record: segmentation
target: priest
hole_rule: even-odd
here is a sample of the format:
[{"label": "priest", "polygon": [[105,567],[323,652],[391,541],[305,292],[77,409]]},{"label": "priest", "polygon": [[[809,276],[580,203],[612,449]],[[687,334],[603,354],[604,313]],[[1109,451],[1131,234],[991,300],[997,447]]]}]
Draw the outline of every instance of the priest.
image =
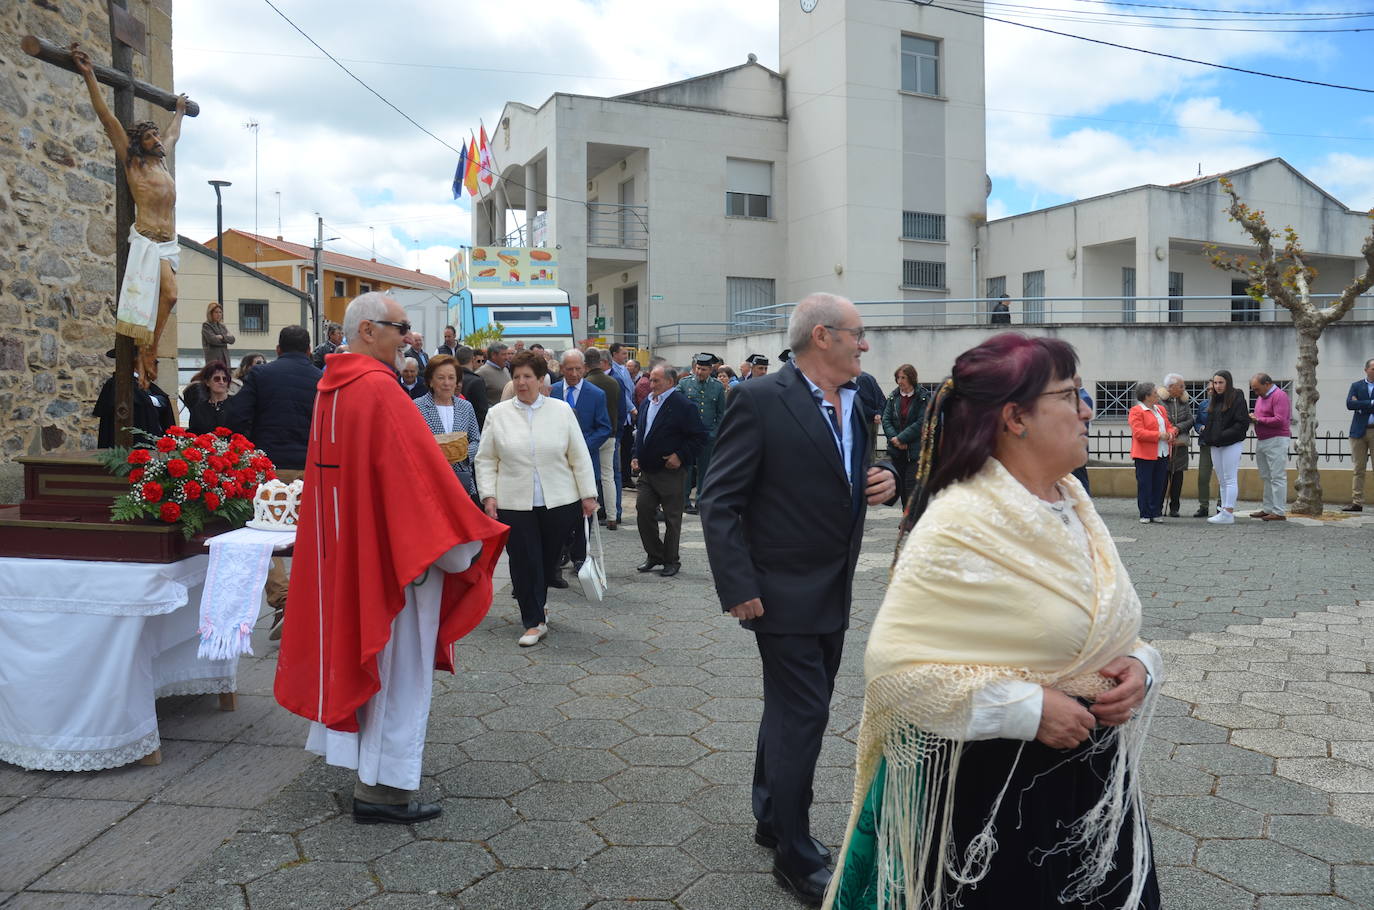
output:
[{"label": "priest", "polygon": [[435,668],[454,670],[453,644],[480,623],[492,603],[492,574],[508,531],[471,504],[421,416],[395,380],[409,327],[404,310],[394,299],[373,291],[351,301],[343,318],[350,351],[329,355],[314,406],[294,562],[275,684],[275,697],[285,708],[312,721],[306,747],[331,764],[357,770],[352,815],[359,824],[419,822],[439,815],[440,806],[419,801],[421,764]]}]

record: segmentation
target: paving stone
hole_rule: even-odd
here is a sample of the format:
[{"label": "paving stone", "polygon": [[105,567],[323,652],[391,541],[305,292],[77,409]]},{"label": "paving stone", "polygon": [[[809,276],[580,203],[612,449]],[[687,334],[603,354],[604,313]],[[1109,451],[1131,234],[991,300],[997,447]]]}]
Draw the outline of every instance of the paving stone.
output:
[{"label": "paving stone", "polygon": [[1257,905],[1257,910],[1356,910],[1356,905],[1337,897],[1312,895],[1284,896],[1261,896]]},{"label": "paving stone", "polygon": [[558,706],[561,713],[572,719],[589,718],[620,719],[641,709],[641,705],[627,697],[584,696],[564,703]]},{"label": "paving stone", "polygon": [[494,761],[484,762],[473,761],[456,767],[438,776],[439,783],[446,794],[459,797],[489,798],[494,797],[501,798],[510,796],[534,783],[537,778],[529,768],[519,763]]},{"label": "paving stone", "polygon": [[1188,717],[1157,717],[1150,724],[1150,735],[1178,744],[1226,743],[1228,738],[1228,730],[1221,726]]},{"label": "paving stone", "polygon": [[620,744],[612,751],[631,765],[659,765],[688,766],[707,753],[707,749],[687,736],[638,736]]},{"label": "paving stone", "polygon": [[608,749],[632,737],[635,733],[621,721],[602,718],[580,718],[565,720],[560,716],[559,721],[550,727],[546,732],[551,741],[560,746],[594,749]]},{"label": "paving stone", "polygon": [[623,722],[637,733],[643,735],[691,735],[707,725],[708,721],[702,714],[686,708],[656,708],[643,709],[625,717]]},{"label": "paving stone", "polygon": [[1155,861],[1157,865],[1191,865],[1194,861],[1198,840],[1179,831],[1160,825],[1152,825],[1150,830]]},{"label": "paving stone", "polygon": [[321,791],[300,791],[286,790],[257,810],[248,813],[240,823],[240,831],[251,832],[274,832],[291,833],[314,825],[328,818],[340,814],[340,807],[332,793]]},{"label": "paving stone", "polygon": [[462,743],[487,732],[488,728],[478,718],[448,714],[444,715],[431,714],[426,733],[427,742],[438,744],[455,744]]},{"label": "paving stone", "polygon": [[684,892],[677,903],[684,910],[713,910],[730,905],[747,907],[751,910],[793,910],[798,906],[797,899],[776,883],[770,873],[713,873],[704,877]]},{"label": "paving stone", "polygon": [[762,709],[761,701],[757,698],[716,697],[702,704],[698,709],[701,713],[712,720],[723,721],[751,722],[756,728],[761,717]]},{"label": "paving stone", "polygon": [[1335,742],[1330,744],[1330,753],[1331,757],[1367,767],[1374,767],[1374,743],[1368,742]]},{"label": "paving stone", "polygon": [[[544,781],[534,785],[511,798],[510,802],[519,815],[529,819],[585,821],[605,811],[618,802],[621,797],[614,795],[607,785],[591,782]],[[507,813],[511,815],[512,823],[519,820],[508,807]],[[504,807],[506,803],[498,801],[483,801],[497,803]],[[490,836],[479,836],[476,838],[486,840]]]},{"label": "paving stone", "polygon": [[229,807],[251,809],[277,793],[314,761],[314,757],[299,746],[252,746],[231,742],[169,785],[156,797],[159,802],[189,805]]},{"label": "paving stone", "polygon": [[492,731],[480,735],[463,743],[463,750],[476,761],[517,762],[526,761],[552,749],[554,745],[544,736],[535,732],[520,732]]},{"label": "paving stone", "polygon": [[493,873],[457,896],[457,906],[466,910],[490,910],[497,907],[509,907],[524,910],[582,910],[593,896],[584,884],[568,872],[526,869],[506,869]]},{"label": "paving stone", "polygon": [[159,894],[172,888],[188,874],[202,858],[236,831],[244,813],[238,810],[151,804],[146,804],[112,827],[35,883],[38,890],[106,891],[130,894]]},{"label": "paving stone", "polygon": [[529,763],[529,767],[544,780],[563,781],[601,781],[623,769],[626,763],[613,754],[600,750],[560,747],[541,755]]},{"label": "paving stone", "polygon": [[1330,863],[1374,862],[1374,831],[1328,816],[1306,815],[1279,815],[1270,819],[1268,833],[1269,838]]},{"label": "paving stone", "polygon": [[273,873],[246,886],[249,905],[254,910],[335,910],[355,904],[376,893],[378,887],[366,865],[360,863],[306,862]]},{"label": "paving stone", "polygon": [[446,893],[462,890],[496,868],[496,863],[484,847],[472,843],[425,840],[410,843],[379,859],[374,864],[377,879],[387,892],[437,892]]},{"label": "paving stone", "polygon": [[41,876],[137,808],[138,804],[133,802],[98,800],[58,800],[35,796],[6,813],[0,821],[0,855],[6,859],[0,866],[0,889],[18,891]]},{"label": "paving stone", "polygon": [[758,845],[753,842],[754,824],[744,825],[715,825],[699,830],[683,843],[682,847],[707,869],[713,872],[770,872],[774,859],[774,852]]},{"label": "paving stone", "polygon": [[1277,774],[1322,790],[1337,793],[1374,793],[1374,770],[1334,759],[1296,759],[1277,759]]},{"label": "paving stone", "polygon": [[57,772],[28,770],[0,762],[0,796],[17,796],[26,797],[38,795],[55,783],[71,776],[65,772]]},{"label": "paving stone", "polygon": [[1149,813],[1151,820],[1165,824],[1197,837],[1208,838],[1260,838],[1263,834],[1264,816],[1259,812],[1210,796],[1156,797],[1150,804]]},{"label": "paving stone", "polygon": [[1326,756],[1328,752],[1328,742],[1314,737],[1283,730],[1265,729],[1261,730],[1237,730],[1231,733],[1230,741],[1233,745],[1274,757],[1311,757]]},{"label": "paving stone", "polygon": [[1146,793],[1163,796],[1188,796],[1205,795],[1211,793],[1215,785],[1216,777],[1206,771],[1169,761],[1153,761],[1145,763],[1142,786]]},{"label": "paving stone", "polygon": [[701,816],[683,806],[665,803],[631,802],[612,808],[591,821],[591,825],[609,844],[627,846],[643,845],[654,846],[671,846],[680,844],[705,824]]},{"label": "paving stone", "polygon": [[1268,776],[1245,775],[1220,778],[1215,795],[1265,813],[1326,815],[1330,810],[1330,797],[1327,793],[1277,777]]},{"label": "paving stone", "polygon": [[1334,890],[1336,894],[1351,901],[1359,907],[1374,907],[1374,866],[1366,865],[1339,865],[1334,867]]},{"label": "paving stone", "polygon": [[389,892],[376,895],[356,906],[362,910],[454,910],[458,905],[454,899],[443,895],[427,894],[406,894]]},{"label": "paving stone", "polygon": [[578,875],[593,893],[604,897],[635,900],[652,899],[664,900],[673,898],[704,873],[704,869],[683,850],[673,847],[616,847],[612,846],[592,858],[579,870]]},{"label": "paving stone", "polygon": [[523,868],[573,869],[605,847],[607,842],[588,825],[580,822],[547,820],[543,821],[524,821],[491,839],[490,847],[503,866]]},{"label": "paving stone", "polygon": [[163,755],[162,763],[156,766],[144,766],[136,763],[100,771],[68,774],[54,779],[41,791],[46,797],[135,801],[140,802],[157,794],[179,778],[189,773],[195,766],[223,746],[217,743],[196,741],[164,740],[161,747]]},{"label": "paving stone", "polygon": [[1330,887],[1330,871],[1328,865],[1275,842],[1258,840],[1204,840],[1199,846],[1196,863],[1199,868],[1224,877],[1230,882],[1259,893],[1326,893]]},{"label": "paving stone", "polygon": [[522,705],[498,710],[483,716],[482,723],[494,731],[543,731],[564,721],[564,715],[555,707],[545,707]]},{"label": "paving stone", "polygon": [[241,886],[232,884],[218,884],[210,882],[186,882],[179,886],[172,892],[153,904],[155,910],[247,910],[246,899]]},{"label": "paving stone", "polygon": [[155,899],[147,897],[109,894],[95,894],[71,892],[46,892],[26,891],[18,894],[3,905],[8,910],[146,910],[154,906]]},{"label": "paving stone", "polygon": [[1165,905],[1171,910],[1253,910],[1255,899],[1253,894],[1201,870],[1192,867],[1162,866],[1157,871],[1162,893],[1165,897]]},{"label": "paving stone", "polygon": [[1274,758],[1227,744],[1204,744],[1200,745],[1181,745],[1174,751],[1174,760],[1187,765],[1192,765],[1215,774],[1272,774],[1274,769]]},{"label": "paving stone", "polygon": [[641,766],[627,768],[605,781],[605,787],[619,799],[629,802],[662,802],[687,803],[694,795],[709,785],[704,779],[689,769],[677,767]]},{"label": "paving stone", "polygon": [[414,839],[415,835],[413,825],[360,825],[354,822],[351,814],[332,819],[300,833],[298,837],[302,858],[312,861],[368,861],[383,855]]},{"label": "paving stone", "polygon": [[188,876],[188,880],[206,883],[246,883],[301,858],[294,839],[286,834],[241,834],[217,849],[195,870]]}]

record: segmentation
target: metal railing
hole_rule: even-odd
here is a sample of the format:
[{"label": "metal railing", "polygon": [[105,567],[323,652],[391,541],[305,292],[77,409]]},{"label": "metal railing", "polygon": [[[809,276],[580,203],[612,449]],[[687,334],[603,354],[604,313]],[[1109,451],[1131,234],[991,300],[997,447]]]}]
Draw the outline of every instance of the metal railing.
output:
[{"label": "metal railing", "polygon": [[587,203],[587,246],[647,250],[649,241],[649,211],[647,205],[634,205]]},{"label": "metal railing", "polygon": [[526,224],[518,225],[514,230],[499,241],[504,247],[535,247],[542,248],[547,245],[547,212],[537,215],[533,220]]},{"label": "metal railing", "polygon": [[[1094,426],[1089,433],[1089,454],[1091,459],[1131,464],[1131,431],[1126,428],[1101,428]],[[1317,434],[1316,445],[1320,463],[1350,463],[1350,441],[1347,434],[1335,432]],[[1243,455],[1248,458],[1254,458],[1256,438],[1252,435],[1247,437],[1244,444]],[[1195,456],[1199,445],[1194,438],[1190,445]],[[1289,460],[1294,458],[1293,445],[1290,439]]]},{"label": "metal railing", "polygon": [[[1104,326],[1138,324],[1217,324],[1290,323],[1291,314],[1267,299],[1263,302],[1228,295],[1214,296],[1145,297],[1141,296],[982,298],[856,301],[867,328],[896,327],[956,327],[986,325],[990,327],[1080,324]],[[696,342],[720,342],[734,336],[783,328],[795,303],[783,303],[740,311],[732,321],[717,323],[671,323],[655,327],[657,343],[674,343],[674,339]],[[1363,295],[1343,321],[1374,321],[1374,295]],[[1338,295],[1313,295],[1313,300],[1329,305]]]}]

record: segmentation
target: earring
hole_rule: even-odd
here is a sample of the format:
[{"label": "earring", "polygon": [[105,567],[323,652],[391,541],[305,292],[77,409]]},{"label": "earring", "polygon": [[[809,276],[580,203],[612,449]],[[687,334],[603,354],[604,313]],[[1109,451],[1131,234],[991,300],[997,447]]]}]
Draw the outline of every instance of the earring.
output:
[{"label": "earring", "polygon": [[1025,439],[1029,434],[1029,429],[1024,427],[1020,434],[1018,434],[1018,438]]}]

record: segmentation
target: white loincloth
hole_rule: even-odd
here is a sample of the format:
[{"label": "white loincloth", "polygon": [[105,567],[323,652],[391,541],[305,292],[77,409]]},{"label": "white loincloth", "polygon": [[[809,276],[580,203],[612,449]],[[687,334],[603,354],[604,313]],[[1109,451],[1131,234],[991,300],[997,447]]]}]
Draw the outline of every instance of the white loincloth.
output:
[{"label": "white loincloth", "polygon": [[406,586],[405,606],[393,621],[390,639],[378,657],[380,690],[358,710],[359,732],[334,731],[317,722],[311,722],[306,749],[325,758],[327,764],[354,769],[362,783],[372,786],[379,784],[411,791],[419,790],[423,752],[430,708],[441,599],[445,573],[463,572],[481,553],[482,543],[476,541],[455,546],[430,567],[421,583]]},{"label": "white loincloth", "polygon": [[160,287],[160,262],[167,259],[175,272],[179,264],[179,244],[177,240],[157,242],[139,233],[131,226],[129,238],[130,249],[118,303],[116,332],[133,338],[140,347],[152,342],[156,325]]}]

